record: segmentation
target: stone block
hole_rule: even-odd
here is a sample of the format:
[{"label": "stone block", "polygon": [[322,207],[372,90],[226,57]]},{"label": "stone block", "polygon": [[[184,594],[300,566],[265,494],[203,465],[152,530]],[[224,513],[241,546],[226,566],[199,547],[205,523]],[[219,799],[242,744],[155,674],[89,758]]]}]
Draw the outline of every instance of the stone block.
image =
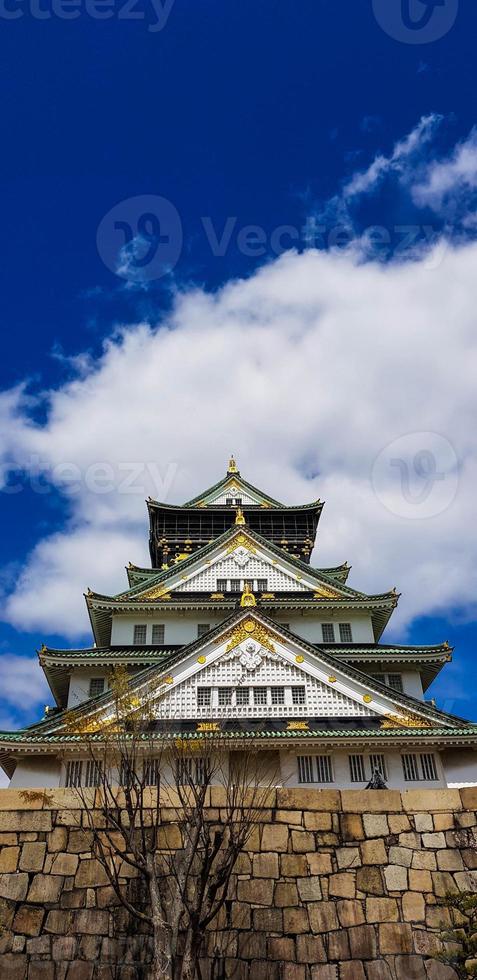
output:
[{"label": "stone block", "polygon": [[1,848],[0,855],[0,873],[12,873],[16,872],[18,864],[18,860],[20,852],[20,848],[17,846],[7,846]]},{"label": "stone block", "polygon": [[26,843],[23,845],[19,865],[20,870],[33,872],[36,871],[42,871],[43,867],[46,850],[46,842],[37,842],[35,843]]},{"label": "stone block", "polygon": [[27,939],[26,947],[27,953],[32,959],[36,957],[49,957],[51,948],[49,936],[42,935],[42,936]]},{"label": "stone block", "polygon": [[291,845],[293,853],[303,853],[315,851],[315,838],[313,832],[305,831],[291,830]]},{"label": "stone block", "polygon": [[331,896],[347,898],[354,898],[356,894],[356,872],[342,872],[330,876],[329,881],[329,895]]},{"label": "stone block", "polygon": [[348,869],[348,868],[360,866],[361,862],[359,847],[349,847],[347,848],[338,848],[336,851],[336,857],[339,869]]},{"label": "stone block", "polygon": [[413,851],[411,849],[397,846],[392,846],[389,850],[389,862],[393,864],[405,867],[411,867],[413,855]]},{"label": "stone block", "polygon": [[366,980],[362,961],[352,960],[341,964],[340,969],[340,980]]},{"label": "stone block", "polygon": [[7,953],[2,956],[1,965],[1,972],[2,980],[26,980],[27,970],[27,959],[26,955],[20,954]]},{"label": "stone block", "polygon": [[268,955],[271,959],[279,962],[283,962],[287,961],[292,962],[296,962],[296,953],[295,942],[292,938],[284,937],[270,937],[268,940]]},{"label": "stone block", "polygon": [[387,890],[391,892],[394,891],[406,891],[408,887],[408,875],[407,868],[399,865],[390,865],[384,869],[384,874]]},{"label": "stone block", "polygon": [[423,893],[432,891],[432,879],[430,871],[409,869],[409,888],[411,891],[415,891]]},{"label": "stone block", "polygon": [[399,846],[406,847],[412,849],[421,849],[421,835],[413,831],[408,831],[399,834]]},{"label": "stone block", "polygon": [[422,841],[423,847],[431,849],[444,848],[446,847],[446,839],[444,833],[440,832],[436,832],[434,833],[424,833],[422,836]]},{"label": "stone block", "polygon": [[24,873],[18,874],[0,874],[0,898],[16,901],[23,901],[26,897],[29,881],[28,874]]},{"label": "stone block", "polygon": [[382,865],[387,863],[388,858],[384,842],[382,839],[373,839],[365,841],[360,845],[362,861],[363,865]]},{"label": "stone block", "polygon": [[[477,869],[477,849],[467,848],[462,850],[461,855],[465,864],[466,868],[473,870]],[[441,853],[447,853],[446,851]]]},{"label": "stone block", "polygon": [[[469,788],[464,788],[459,791],[462,803],[462,808],[466,810],[477,810],[477,787],[467,787]],[[450,807],[449,809],[454,809]]]},{"label": "stone block", "polygon": [[44,910],[41,908],[25,906],[20,906],[16,913],[13,923],[13,932],[20,933],[30,937],[35,937],[40,934],[44,917]]},{"label": "stone block", "polygon": [[[70,891],[64,891],[61,896],[60,903],[61,909],[76,909],[84,907],[86,903],[86,889],[73,889]],[[105,889],[98,889],[98,894],[103,893]],[[100,906],[101,907],[107,907],[105,906]]]},{"label": "stone block", "polygon": [[395,954],[410,953],[413,951],[412,930],[410,924],[397,923],[384,923],[379,926],[379,942],[381,954]]},{"label": "stone block", "polygon": [[255,853],[253,859],[253,875],[257,878],[279,878],[279,866],[278,855],[275,853],[269,852],[267,853]]},{"label": "stone block", "polygon": [[287,825],[287,826],[303,826],[303,812],[300,810],[286,810],[280,809],[275,812],[274,817],[275,822]]},{"label": "stone block", "polygon": [[[275,932],[279,933],[283,931],[283,913],[281,909],[269,908],[257,908],[253,910],[253,925],[255,930],[271,933]],[[243,928],[235,924],[232,917],[232,923],[235,928]],[[240,907],[247,909],[249,907],[245,905]],[[232,916],[234,913],[234,909],[232,909]],[[235,906],[241,903],[234,903]]]},{"label": "stone block", "polygon": [[288,963],[284,963],[282,967],[280,980],[306,980],[306,966],[297,964]]},{"label": "stone block", "polygon": [[451,849],[453,850],[448,850],[438,851],[436,855],[437,862],[437,866],[440,871],[464,871],[464,863],[461,855],[458,850]]},{"label": "stone block", "polygon": [[338,980],[338,969],[337,965],[316,965],[312,967],[311,976],[313,980]]},{"label": "stone block", "polygon": [[320,936],[309,936],[299,935],[296,943],[297,951],[297,959],[299,963],[315,964],[328,962],[323,940]]},{"label": "stone block", "polygon": [[434,816],[434,831],[442,831],[451,830],[454,826],[454,813],[436,813]]},{"label": "stone block", "polygon": [[321,902],[308,905],[309,918],[312,932],[317,933],[323,933],[330,932],[339,928],[336,906],[335,902]]},{"label": "stone block", "polygon": [[437,866],[436,855],[432,852],[420,851],[422,852],[414,852],[412,860],[412,868],[420,870],[426,870],[431,871],[436,870]]},{"label": "stone block", "polygon": [[[273,897],[274,883],[272,879],[249,879],[247,880],[239,880],[237,884],[237,896],[239,901],[247,902],[254,905],[261,905],[268,906],[272,905]],[[290,905],[290,901],[283,904]]]},{"label": "stone block", "polygon": [[75,957],[77,941],[75,936],[56,936],[52,942],[52,955],[55,962],[66,960],[73,960]]},{"label": "stone block", "polygon": [[55,827],[51,833],[47,836],[47,849],[51,852],[65,851],[68,847],[68,831],[66,827]]},{"label": "stone block", "polygon": [[[308,865],[306,855],[280,854],[280,865],[281,875],[284,877],[302,877],[306,876],[308,869]],[[316,854],[313,854],[312,857],[320,857]],[[331,861],[329,860],[330,866],[329,870],[331,871]],[[311,872],[314,873],[322,873],[321,872]]]},{"label": "stone block", "polygon": [[382,874],[380,867],[371,866],[367,866],[357,870],[356,885],[357,890],[364,893],[379,896],[384,896],[384,890]]},{"label": "stone block", "polygon": [[28,980],[55,980],[55,963],[53,962],[29,960]]},{"label": "stone block", "polygon": [[345,928],[349,928],[355,926],[360,926],[365,920],[362,904],[360,901],[354,900],[342,900],[337,902],[337,909],[340,925]]},{"label": "stone block", "polygon": [[[81,829],[72,829],[69,833],[68,847],[67,848],[69,853],[83,854],[91,851],[93,843],[93,834],[89,831]],[[63,828],[55,827],[55,833]]]},{"label": "stone block", "polygon": [[391,812],[399,812],[401,809],[401,799],[399,791],[387,790],[345,790],[341,792],[341,808],[343,812],[361,813],[376,812],[380,813]]},{"label": "stone block", "polygon": [[37,811],[33,809],[18,811],[14,814],[2,809],[0,812],[0,831],[5,832],[11,832],[13,825],[18,833],[25,831],[50,832],[52,828],[52,823],[51,812],[45,811]]},{"label": "stone block", "polygon": [[399,918],[399,913],[397,901],[393,898],[370,898],[366,900],[366,919],[368,923],[385,923],[398,922]]},{"label": "stone block", "polygon": [[350,949],[348,936],[348,932],[344,929],[329,933],[327,938],[328,944],[328,959],[340,962],[350,958]]},{"label": "stone block", "polygon": [[322,897],[320,876],[310,876],[297,879],[297,884],[299,896],[302,902],[318,901]]},{"label": "stone block", "polygon": [[421,956],[397,956],[394,963],[394,967],[396,974],[396,980],[427,980],[426,973],[423,961]]},{"label": "stone block", "polygon": [[307,908],[295,907],[283,909],[284,925],[284,933],[289,934],[297,935],[299,934],[308,933],[310,927]]},{"label": "stone block", "polygon": [[427,832],[432,832],[434,829],[433,816],[429,813],[416,813],[414,816],[414,823],[416,831],[420,833]]},{"label": "stone block", "polygon": [[46,932],[57,934],[65,934],[70,930],[73,920],[72,913],[64,910],[53,909],[48,912],[44,928]]},{"label": "stone block", "polygon": [[78,866],[79,859],[77,855],[61,852],[57,852],[53,858],[51,870],[52,875],[75,876]]},{"label": "stone block", "polygon": [[277,790],[277,804],[279,808],[305,810],[312,811],[339,812],[341,808],[340,799],[340,792],[332,790],[323,790],[292,788],[282,788]]},{"label": "stone block", "polygon": [[409,891],[404,894],[402,900],[403,917],[405,922],[417,922],[425,920],[425,901],[423,895],[414,891]]},{"label": "stone block", "polygon": [[365,963],[365,965],[367,980],[392,980],[390,968],[385,960],[375,960],[377,961]]},{"label": "stone block", "polygon": [[[298,892],[296,882],[281,882],[276,884],[273,899],[273,903],[275,906],[280,908],[298,905]],[[272,901],[261,904],[272,904]]]},{"label": "stone block", "polygon": [[332,827],[332,815],[328,813],[318,812],[313,812],[305,811],[303,816],[305,829],[313,831],[331,831]]},{"label": "stone block", "polygon": [[476,886],[475,875],[468,872],[458,872],[454,874],[454,879],[459,891],[464,891],[475,892]]},{"label": "stone block", "polygon": [[59,876],[50,876],[37,873],[34,877],[28,893],[28,901],[34,903],[53,904],[58,902],[63,886],[63,878]]},{"label": "stone block", "polygon": [[425,967],[428,980],[458,980],[457,975],[453,969],[449,966],[431,959],[425,963]]},{"label": "stone block", "polygon": [[456,894],[459,890],[451,874],[447,872],[432,872],[433,888],[435,895],[440,898],[444,898],[448,894]]},{"label": "stone block", "polygon": [[104,869],[96,859],[84,859],[79,862],[78,869],[75,876],[75,888],[95,888],[109,884],[109,880]]},{"label": "stone block", "polygon": [[[251,929],[251,910],[249,905],[235,901],[231,905],[231,924],[233,929]],[[256,910],[260,912],[264,910]]]},{"label": "stone block", "polygon": [[66,976],[66,980],[92,980],[94,968],[95,964],[77,960],[69,963]]},{"label": "stone block", "polygon": [[361,815],[357,813],[342,813],[340,816],[340,825],[342,838],[344,842],[351,842],[364,839],[363,821]]},{"label": "stone block", "polygon": [[410,830],[411,826],[410,819],[408,815],[404,813],[398,813],[394,814],[388,814],[389,829],[391,834],[399,834]]},{"label": "stone block", "polygon": [[270,824],[263,827],[261,846],[261,851],[286,852],[288,848],[288,839],[289,831],[287,826],[274,824]]},{"label": "stone block", "polygon": [[386,814],[372,813],[365,813],[363,816],[363,821],[366,837],[371,839],[386,836],[389,832],[389,824]]},{"label": "stone block", "polygon": [[[247,931],[239,934],[237,951],[240,958],[249,960],[258,959],[267,959],[267,939],[265,933]],[[213,938],[213,945],[217,944],[215,935]]]},{"label": "stone block", "polygon": [[414,929],[413,935],[414,941],[414,948],[415,952],[426,956],[437,957],[443,948],[438,935],[423,929]]},{"label": "stone block", "polygon": [[327,875],[332,873],[332,863],[331,854],[318,852],[316,853],[307,854],[306,857],[311,875]]},{"label": "stone block", "polygon": [[463,809],[463,807],[460,794],[458,790],[440,789],[434,790],[407,790],[402,792],[402,797],[403,809],[408,812],[421,812],[448,811],[453,812]]},{"label": "stone block", "polygon": [[109,930],[109,913],[104,910],[93,909],[89,910],[81,910],[75,913],[75,931],[80,934],[93,935],[107,935]]},{"label": "stone block", "polygon": [[352,958],[362,960],[377,958],[377,940],[375,927],[368,925],[361,925],[349,929],[348,934]]}]

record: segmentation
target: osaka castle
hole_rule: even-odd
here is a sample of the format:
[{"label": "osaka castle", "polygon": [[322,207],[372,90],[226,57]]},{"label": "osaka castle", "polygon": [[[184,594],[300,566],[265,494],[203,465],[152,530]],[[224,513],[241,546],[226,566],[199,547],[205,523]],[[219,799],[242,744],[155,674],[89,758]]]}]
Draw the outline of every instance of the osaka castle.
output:
[{"label": "osaka castle", "polygon": [[127,566],[128,587],[115,596],[88,590],[85,597],[93,635],[92,645],[83,649],[53,649],[42,645],[38,659],[51,689],[53,704],[38,723],[19,731],[0,733],[1,762],[14,788],[92,786],[97,777],[80,736],[67,724],[72,710],[84,721],[83,731],[100,731],[113,718],[113,699],[109,686],[112,670],[121,664],[128,672],[136,701],[147,700],[150,729],[159,746],[169,739],[191,740],[200,773],[200,743],[216,738],[228,766],[247,748],[272,760],[279,784],[290,786],[353,788],[408,788],[477,785],[477,725],[438,709],[425,693],[453,655],[447,641],[422,647],[388,643],[382,636],[400,598],[394,589],[370,596],[348,584],[349,564],[319,568],[310,562],[324,505],[320,501],[292,506],[281,503],[245,480],[232,456],[223,479],[187,503],[177,506],[148,499],[150,568]]}]

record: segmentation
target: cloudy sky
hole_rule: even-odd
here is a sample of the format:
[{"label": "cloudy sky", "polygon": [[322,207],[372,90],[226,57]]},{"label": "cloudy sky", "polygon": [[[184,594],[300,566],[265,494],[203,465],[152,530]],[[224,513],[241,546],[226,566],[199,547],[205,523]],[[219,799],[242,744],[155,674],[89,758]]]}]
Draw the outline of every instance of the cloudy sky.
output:
[{"label": "cloudy sky", "polygon": [[[445,1],[446,21],[409,29],[384,14],[379,2],[345,5],[340,18],[328,2],[302,2],[299,19],[285,0],[270,5],[204,3],[141,6],[142,20],[123,22],[115,5],[111,21],[96,21],[81,10],[77,20],[38,21],[29,9],[9,29],[12,95],[0,110],[15,136],[5,151],[1,188],[3,211],[3,350],[0,401],[0,515],[3,545],[0,728],[11,728],[37,720],[50,698],[34,654],[42,642],[64,647],[91,642],[82,594],[88,586],[107,593],[122,589],[126,562],[148,563],[145,496],[181,503],[220,478],[233,451],[246,478],[286,502],[325,500],[314,564],[352,563],[351,585],[376,593],[396,586],[402,598],[386,637],[391,641],[455,643],[455,660],[430,692],[445,709],[474,718],[476,581],[475,488],[477,478],[476,389],[477,123],[468,85],[473,53],[469,39],[477,14]],[[20,81],[14,60],[21,44],[30,54]],[[54,60],[66,43],[72,60]],[[52,57],[38,53],[43,39]]]}]

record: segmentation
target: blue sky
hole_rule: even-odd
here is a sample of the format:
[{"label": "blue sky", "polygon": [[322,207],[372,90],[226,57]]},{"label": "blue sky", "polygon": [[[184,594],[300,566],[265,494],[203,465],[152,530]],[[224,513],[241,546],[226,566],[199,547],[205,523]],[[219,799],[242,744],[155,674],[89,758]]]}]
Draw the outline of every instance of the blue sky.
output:
[{"label": "blue sky", "polygon": [[[181,501],[220,477],[230,451],[235,451],[246,477],[286,500],[326,499],[317,565],[349,560],[353,586],[378,592],[396,585],[403,594],[391,639],[427,643],[447,639],[456,646],[455,659],[430,691],[446,709],[475,719],[475,545],[471,539],[476,451],[473,414],[476,353],[474,304],[477,155],[474,49],[477,9],[448,0],[441,11],[414,0],[415,25],[427,10],[431,19],[422,29],[408,30],[401,21],[406,0],[389,0],[389,19],[378,0],[338,3],[327,0],[211,1],[138,2],[131,17],[123,0],[108,0],[99,20],[92,2],[75,1],[68,21],[58,0],[9,0],[2,5],[1,287],[2,324],[0,457],[4,484],[0,497],[3,612],[0,641],[4,689],[0,726],[34,722],[48,697],[33,659],[41,642],[64,646],[89,643],[81,595],[87,586],[119,592],[126,562],[147,560],[145,495]],[[125,489],[124,476],[135,465],[134,494]],[[95,465],[105,465],[102,487]]]}]

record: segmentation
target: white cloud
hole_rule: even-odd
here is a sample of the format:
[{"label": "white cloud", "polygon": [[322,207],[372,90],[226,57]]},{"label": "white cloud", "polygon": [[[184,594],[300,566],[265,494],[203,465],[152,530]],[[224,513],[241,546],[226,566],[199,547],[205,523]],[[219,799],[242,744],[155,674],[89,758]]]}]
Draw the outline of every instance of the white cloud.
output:
[{"label": "white cloud", "polygon": [[11,721],[8,713],[10,708],[16,710],[27,711],[36,706],[51,702],[51,693],[39,665],[38,658],[23,657],[7,653],[0,655],[0,671],[2,679],[2,702],[3,714],[0,720],[0,729],[16,727]]},{"label": "white cloud", "polygon": [[468,204],[468,193],[477,190],[477,128],[474,128],[466,139],[459,143],[447,158],[430,162],[422,178],[413,188],[412,194],[414,200],[420,207],[427,206],[435,210],[442,209],[443,205],[463,200]]},{"label": "white cloud", "polygon": [[[62,486],[71,503],[72,522],[64,531],[40,541],[26,562],[23,575],[6,602],[6,618],[17,627],[80,637],[89,629],[82,594],[88,585],[99,591],[116,592],[124,586],[124,563],[146,561],[148,532],[144,497],[148,494],[181,503],[221,477],[230,452],[235,452],[245,477],[285,501],[327,500],[318,536],[316,563],[327,565],[348,559],[353,565],[351,584],[376,593],[396,585],[404,593],[396,620],[399,629],[419,614],[473,608],[476,591],[477,545],[470,535],[475,497],[477,436],[471,420],[474,403],[477,350],[474,291],[477,245],[441,250],[437,261],[419,260],[399,265],[363,264],[354,256],[311,251],[283,256],[244,281],[232,282],[215,295],[191,289],[178,297],[172,316],[155,327],[140,325],[125,329],[109,341],[100,360],[49,394],[46,424],[33,426],[21,390],[6,403],[7,455],[26,462],[32,454],[57,485],[65,478],[64,463],[75,465],[74,483]],[[376,495],[371,477],[375,458],[387,446],[408,433],[439,433],[453,446],[460,465],[458,492],[445,509],[433,514],[432,486],[421,520],[409,520],[386,509]],[[133,493],[124,484],[125,470],[133,463],[142,468]],[[415,438],[401,464],[413,471]],[[403,491],[395,469],[395,500]],[[109,467],[98,475],[98,462]]]},{"label": "white cloud", "polygon": [[379,153],[368,168],[362,172],[355,173],[343,190],[343,198],[348,199],[361,195],[374,192],[386,176],[393,174],[402,179],[408,179],[413,172],[413,164],[416,156],[421,156],[433,139],[443,120],[442,116],[434,113],[423,117],[414,129],[404,138],[396,143],[391,154],[387,156]]}]

